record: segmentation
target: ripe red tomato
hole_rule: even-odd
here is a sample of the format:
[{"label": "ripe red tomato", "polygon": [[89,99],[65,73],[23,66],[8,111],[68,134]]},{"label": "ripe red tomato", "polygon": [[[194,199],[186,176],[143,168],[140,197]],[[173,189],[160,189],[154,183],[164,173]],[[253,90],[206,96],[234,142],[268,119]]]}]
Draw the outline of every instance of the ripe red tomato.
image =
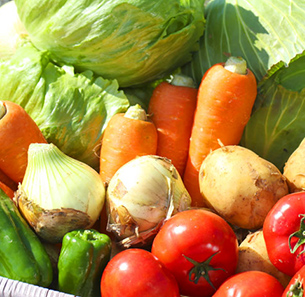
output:
[{"label": "ripe red tomato", "polygon": [[191,209],[176,214],[165,222],[156,236],[152,245],[152,252],[174,275],[178,283],[181,295],[204,297],[213,295],[218,287],[229,277],[235,273],[238,259],[238,244],[236,236],[229,224],[222,218],[218,215],[210,211],[203,209]]},{"label": "ripe red tomato", "polygon": [[247,271],[234,275],[228,279],[221,285],[213,296],[214,297],[276,297],[281,297],[285,288],[281,284],[276,278],[265,272],[259,271]]},{"label": "ripe red tomato", "polygon": [[272,208],[267,215],[264,222],[263,229],[264,238],[266,243],[266,247],[270,261],[277,269],[290,276],[293,276],[301,267],[305,265],[305,192],[297,192],[295,193],[289,194],[281,198]]},{"label": "ripe red tomato", "polygon": [[143,249],[133,248],[120,252],[111,259],[106,266],[101,279],[101,297],[137,297],[141,296],[150,297],[180,297],[179,290],[176,280],[173,276],[152,253]]}]

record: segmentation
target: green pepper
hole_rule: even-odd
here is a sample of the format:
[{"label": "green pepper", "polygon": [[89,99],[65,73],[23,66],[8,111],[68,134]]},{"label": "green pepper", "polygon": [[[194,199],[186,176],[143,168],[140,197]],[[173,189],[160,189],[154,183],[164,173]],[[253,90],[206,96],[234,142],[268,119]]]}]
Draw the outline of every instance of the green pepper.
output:
[{"label": "green pepper", "polygon": [[58,287],[60,291],[71,294],[83,297],[100,297],[100,282],[103,271],[110,259],[112,246],[111,239],[105,234],[103,234],[93,229],[85,230],[82,229],[71,231],[65,234],[62,241],[62,247],[59,255],[58,264]]},{"label": "green pepper", "polygon": [[13,200],[6,195],[0,188],[0,273],[1,276],[28,283],[45,287],[49,286],[53,279],[53,271],[50,259],[42,243],[34,231],[30,227],[24,218],[23,218]]}]

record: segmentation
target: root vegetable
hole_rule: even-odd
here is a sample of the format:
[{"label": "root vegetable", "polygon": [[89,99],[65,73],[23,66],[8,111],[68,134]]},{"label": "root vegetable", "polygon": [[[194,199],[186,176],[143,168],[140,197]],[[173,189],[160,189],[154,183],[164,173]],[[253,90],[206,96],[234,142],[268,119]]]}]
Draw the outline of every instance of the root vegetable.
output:
[{"label": "root vegetable", "polygon": [[251,150],[238,146],[231,145],[229,146],[224,146],[211,152],[202,163],[199,174],[200,191],[207,206],[214,210],[231,224],[245,229],[256,230],[262,227],[265,217],[274,204],[282,197],[288,193],[288,187],[284,177],[275,165],[260,157]]},{"label": "root vegetable", "polygon": [[263,234],[262,229],[258,230],[258,231],[248,234],[239,246],[239,259],[236,272],[237,273],[256,270],[265,272],[273,276],[279,280],[284,287],[286,287],[290,281],[291,277],[285,274],[280,271],[273,265],[269,259]]},{"label": "root vegetable", "polygon": [[283,174],[286,178],[290,193],[296,192],[303,191],[305,190],[305,137],[303,140],[295,151],[291,154],[286,163],[283,170]]}]

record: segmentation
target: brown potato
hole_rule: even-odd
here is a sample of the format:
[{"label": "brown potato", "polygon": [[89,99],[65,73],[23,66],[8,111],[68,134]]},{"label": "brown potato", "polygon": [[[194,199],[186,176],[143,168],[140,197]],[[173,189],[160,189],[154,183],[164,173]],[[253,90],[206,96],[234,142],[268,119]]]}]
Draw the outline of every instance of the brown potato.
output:
[{"label": "brown potato", "polygon": [[275,165],[260,157],[251,150],[238,146],[233,145],[229,146],[224,146],[211,152],[202,163],[199,174],[199,178],[200,190],[206,205],[214,210],[228,222],[241,228],[255,230],[261,228],[268,212],[279,199],[288,193],[288,187],[284,177]]},{"label": "brown potato", "polygon": [[291,277],[283,273],[276,268],[271,262],[268,255],[262,229],[257,231],[249,234],[243,241],[239,246],[239,259],[237,267],[236,273],[255,270],[262,271],[267,273],[273,276],[279,280],[284,287],[286,287],[290,281]]},{"label": "brown potato", "polygon": [[283,170],[283,174],[286,178],[290,193],[296,192],[303,191],[305,190],[305,139],[303,139],[298,148],[291,154],[286,163]]}]

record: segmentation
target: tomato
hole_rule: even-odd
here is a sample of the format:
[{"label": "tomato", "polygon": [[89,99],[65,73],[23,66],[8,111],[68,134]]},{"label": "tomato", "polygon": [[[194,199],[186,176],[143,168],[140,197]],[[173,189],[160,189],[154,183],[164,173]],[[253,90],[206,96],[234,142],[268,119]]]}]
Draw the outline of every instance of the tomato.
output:
[{"label": "tomato", "polygon": [[221,285],[213,296],[214,297],[281,297],[284,290],[284,288],[280,282],[276,278],[265,272],[259,271],[247,271],[236,274],[228,279]]},{"label": "tomato", "polygon": [[151,252],[174,274],[180,289],[180,294],[188,296],[211,296],[221,284],[224,281],[235,272],[238,259],[238,244],[236,236],[229,224],[222,218],[218,215],[208,210],[202,209],[191,209],[176,214],[166,221],[157,234],[153,241]]},{"label": "tomato", "polygon": [[101,279],[101,295],[104,297],[137,297],[141,296],[150,297],[180,297],[178,285],[174,277],[151,252],[143,249],[131,248],[120,252],[111,259],[106,266]]},{"label": "tomato", "polygon": [[290,297],[296,296],[300,297],[305,296],[305,266],[303,266],[300,270],[299,269],[291,279],[289,283],[286,287],[284,292],[282,296],[283,297],[292,296]]},{"label": "tomato", "polygon": [[263,233],[269,258],[272,263],[277,269],[290,276],[293,276],[301,267],[305,265],[305,220],[305,192],[299,192],[297,193],[289,194],[281,198],[272,208],[266,216],[263,227]]}]

